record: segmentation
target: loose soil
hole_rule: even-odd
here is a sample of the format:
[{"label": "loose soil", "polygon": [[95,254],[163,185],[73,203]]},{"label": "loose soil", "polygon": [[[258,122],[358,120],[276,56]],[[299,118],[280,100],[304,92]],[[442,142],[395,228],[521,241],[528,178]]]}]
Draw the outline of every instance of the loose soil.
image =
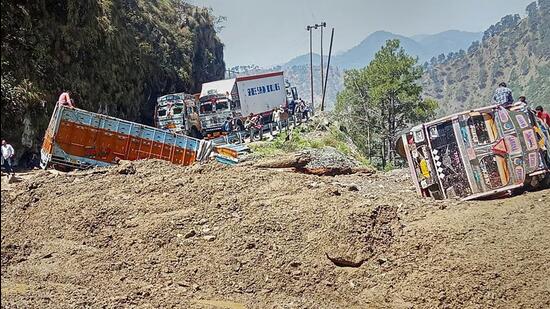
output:
[{"label": "loose soil", "polygon": [[500,200],[463,202],[453,200],[437,201],[417,197],[407,172],[399,170],[388,173],[317,176],[276,169],[245,166],[229,167],[213,163],[182,168],[160,161],[148,160],[110,168],[64,174],[38,170],[18,183],[2,184],[1,211],[1,305],[6,308],[129,307],[152,308],[446,308],[550,308],[550,190],[540,191]]}]

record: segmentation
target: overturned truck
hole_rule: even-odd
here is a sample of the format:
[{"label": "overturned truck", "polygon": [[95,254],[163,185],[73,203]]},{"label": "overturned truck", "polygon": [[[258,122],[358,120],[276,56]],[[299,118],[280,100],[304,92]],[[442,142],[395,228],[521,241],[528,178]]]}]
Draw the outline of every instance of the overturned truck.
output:
[{"label": "overturned truck", "polygon": [[213,148],[213,144],[208,141],[201,140],[153,127],[83,110],[57,105],[53,113],[49,125],[46,131],[41,151],[41,168],[52,167],[66,169],[83,169],[96,166],[107,166],[115,163],[119,160],[134,160],[154,158],[170,161],[175,164],[186,165],[208,158]]},{"label": "overturned truck", "polygon": [[401,136],[397,143],[397,150],[408,162],[412,178],[418,193],[422,196],[429,196],[439,199],[452,198],[473,199],[500,195],[522,187],[543,188],[550,186],[550,134],[548,126],[534,115],[531,109],[523,107],[508,109],[497,106],[490,106],[470,111],[459,113],[417,126]]}]

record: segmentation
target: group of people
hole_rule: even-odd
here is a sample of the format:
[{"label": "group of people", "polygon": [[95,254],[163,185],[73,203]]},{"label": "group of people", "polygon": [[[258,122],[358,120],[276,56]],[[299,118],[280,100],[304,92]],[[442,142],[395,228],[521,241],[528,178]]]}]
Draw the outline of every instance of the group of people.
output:
[{"label": "group of people", "polygon": [[304,119],[308,122],[310,115],[310,110],[308,105],[302,98],[298,98],[298,100],[291,100],[288,105],[288,109],[289,115],[297,117],[300,122]]},{"label": "group of people", "polygon": [[[271,113],[271,120],[280,131],[283,127],[283,123],[292,115],[298,117],[298,122],[303,120],[308,121],[310,116],[309,106],[301,98],[296,101],[291,101],[288,105],[288,109],[286,109],[281,105],[273,110]],[[250,113],[243,122],[239,116],[234,112],[232,117],[227,117],[222,127],[222,131],[228,133],[249,130],[254,129],[259,130],[262,125],[263,118],[261,114],[256,114]]]},{"label": "group of people", "polygon": [[[514,101],[511,89],[506,86],[508,85],[504,82],[501,82],[498,87],[495,91],[493,97],[494,103],[499,105],[504,108],[525,107],[528,103],[525,96],[520,96],[517,102]],[[544,121],[550,127],[550,114],[547,113],[541,105],[535,107],[537,117]]]},{"label": "group of people", "polygon": [[233,113],[232,117],[227,117],[226,120],[223,125],[222,128],[223,131],[228,133],[233,132],[243,131],[245,129],[245,125],[239,116],[235,113]]}]

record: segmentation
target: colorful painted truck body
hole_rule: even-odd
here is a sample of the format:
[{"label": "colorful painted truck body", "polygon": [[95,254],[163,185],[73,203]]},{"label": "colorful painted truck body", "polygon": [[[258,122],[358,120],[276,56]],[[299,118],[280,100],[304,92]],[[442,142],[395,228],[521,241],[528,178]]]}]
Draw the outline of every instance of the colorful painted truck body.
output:
[{"label": "colorful painted truck body", "polygon": [[207,158],[212,150],[213,146],[211,142],[200,140],[168,131],[112,117],[75,108],[74,109],[61,106],[57,106],[54,111],[45,135],[41,153],[41,165],[44,169],[50,166],[82,169],[97,166],[105,166],[113,164],[119,160],[134,160],[154,158],[170,161],[175,164],[188,165]]},{"label": "colorful painted truck body", "polygon": [[550,147],[550,137],[549,128],[528,108],[513,108],[509,110],[495,105],[445,117],[413,128],[399,139],[397,147],[399,153],[407,159],[413,181],[419,194],[423,196],[432,196],[439,199],[456,197],[463,199],[472,199],[496,195],[528,185],[535,186],[547,186],[550,178],[550,157],[548,151]]}]

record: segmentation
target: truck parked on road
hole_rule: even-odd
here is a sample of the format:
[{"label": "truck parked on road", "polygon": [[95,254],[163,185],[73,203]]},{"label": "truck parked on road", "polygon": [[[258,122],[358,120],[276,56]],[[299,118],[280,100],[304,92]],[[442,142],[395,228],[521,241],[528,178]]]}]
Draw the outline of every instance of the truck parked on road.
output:
[{"label": "truck parked on road", "polygon": [[198,95],[192,95],[184,93],[175,93],[162,96],[157,99],[157,104],[155,108],[154,120],[156,128],[164,129],[179,134],[184,134],[196,138],[202,138],[202,125],[197,110],[197,102]]},{"label": "truck parked on road", "polygon": [[240,77],[206,83],[202,84],[202,89],[199,100],[199,114],[205,135],[221,131],[224,122],[227,118],[238,117],[246,117],[252,114],[256,115],[261,114],[264,120],[272,118],[269,116],[274,109],[282,106],[286,108],[287,104],[287,91],[285,82],[283,72],[274,72],[270,73]]},{"label": "truck parked on road", "polygon": [[515,107],[508,109],[495,105],[452,115],[414,127],[399,139],[396,147],[401,156],[407,159],[413,181],[419,194],[423,196],[430,196],[438,199],[451,198],[472,199],[498,195],[524,187],[545,188],[550,186],[550,128],[533,113],[528,107]]},{"label": "truck parked on road", "polygon": [[221,135],[223,123],[228,119],[236,117],[245,118],[251,114],[256,115],[261,114],[264,123],[271,121],[271,114],[274,109],[282,106],[286,108],[290,102],[299,100],[296,88],[291,86],[289,82],[284,80],[283,72],[273,72],[265,74],[246,76],[211,82],[203,84],[201,93],[193,95],[182,93],[167,94],[158,98],[154,118],[156,127],[181,134],[185,134],[196,138],[215,137]]}]

